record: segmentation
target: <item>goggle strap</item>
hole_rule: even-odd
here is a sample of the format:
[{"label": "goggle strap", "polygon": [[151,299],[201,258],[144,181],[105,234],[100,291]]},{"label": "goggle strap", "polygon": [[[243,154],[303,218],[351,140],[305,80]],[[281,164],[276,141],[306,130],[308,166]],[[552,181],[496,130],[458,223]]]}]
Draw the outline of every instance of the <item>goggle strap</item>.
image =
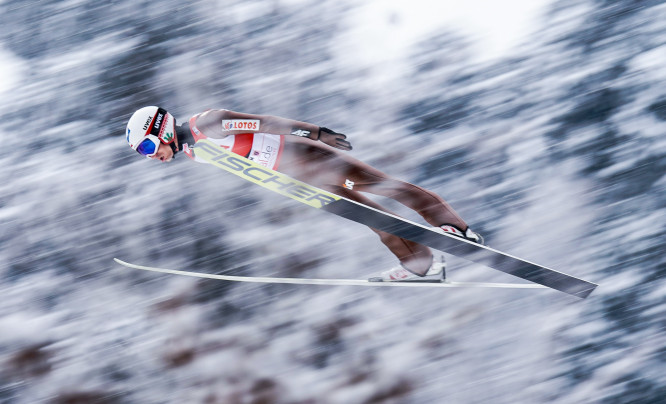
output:
[{"label": "goggle strap", "polygon": [[[160,131],[166,120],[167,113],[165,109],[159,107],[151,123],[150,132],[146,134],[151,134],[159,138]],[[161,121],[157,124],[158,119]]]}]

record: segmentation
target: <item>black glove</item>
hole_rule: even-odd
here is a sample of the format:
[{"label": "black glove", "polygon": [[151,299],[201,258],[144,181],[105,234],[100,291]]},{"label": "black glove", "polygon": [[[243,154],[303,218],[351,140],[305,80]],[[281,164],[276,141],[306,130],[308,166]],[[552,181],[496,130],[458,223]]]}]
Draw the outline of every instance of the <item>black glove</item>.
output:
[{"label": "black glove", "polygon": [[346,140],[346,135],[339,133],[333,131],[329,129],[324,127],[320,127],[318,136],[318,140],[319,140],[333,147],[347,151],[352,150],[352,145]]}]

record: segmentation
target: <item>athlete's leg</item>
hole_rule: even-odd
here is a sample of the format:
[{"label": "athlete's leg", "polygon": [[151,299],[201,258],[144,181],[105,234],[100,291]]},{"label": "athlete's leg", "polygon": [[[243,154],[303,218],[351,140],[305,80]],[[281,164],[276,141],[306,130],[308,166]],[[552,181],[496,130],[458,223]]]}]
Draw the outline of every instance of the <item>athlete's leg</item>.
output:
[{"label": "athlete's leg", "polygon": [[355,165],[355,170],[349,175],[360,180],[353,188],[359,191],[367,192],[391,198],[419,213],[427,222],[434,226],[440,226],[446,224],[453,225],[464,231],[469,226],[445,200],[433,192],[413,184],[390,177],[370,166],[361,162],[361,165]]},{"label": "athlete's leg", "polygon": [[[423,275],[427,272],[431,265],[433,260],[433,254],[429,248],[420,244],[407,240],[386,232],[371,228],[374,232],[378,234],[382,242],[398,259],[403,267],[416,274]],[[394,214],[377,203],[371,200],[359,193],[342,187],[332,186],[322,186],[322,188],[336,194],[382,211]]]},{"label": "athlete's leg", "polygon": [[[347,198],[383,211],[391,212],[358,192],[344,187],[347,172],[354,167],[340,157],[341,153],[330,147],[299,138],[295,138],[292,142],[286,144],[280,164],[279,170],[295,178]],[[432,262],[432,253],[428,247],[419,244],[376,229],[371,229],[378,234],[381,240],[400,261],[404,267],[417,274],[425,274]]]},{"label": "athlete's leg", "polygon": [[[396,200],[417,212],[429,223],[434,226],[440,226],[444,224],[451,224],[464,231],[468,228],[466,223],[445,200],[438,195],[421,187],[396,179],[367,164],[323,144],[317,143],[304,139],[297,138],[288,143],[285,148],[286,165],[285,172],[292,175],[301,175],[305,181],[315,185],[345,186],[350,187],[355,191],[367,192],[391,198]],[[283,171],[281,163],[280,171]]]}]

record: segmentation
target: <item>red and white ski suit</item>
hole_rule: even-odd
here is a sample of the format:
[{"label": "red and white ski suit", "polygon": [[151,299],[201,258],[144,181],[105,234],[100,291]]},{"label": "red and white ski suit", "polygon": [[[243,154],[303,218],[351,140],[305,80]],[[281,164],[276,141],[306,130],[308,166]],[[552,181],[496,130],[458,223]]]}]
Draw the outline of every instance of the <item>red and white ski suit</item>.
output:
[{"label": "red and white ski suit", "polygon": [[[394,199],[418,213],[432,226],[451,224],[463,230],[467,229],[467,225],[448,203],[435,193],[392,177],[334,148],[316,140],[319,136],[319,126],[280,117],[239,113],[226,110],[210,110],[190,118],[190,130],[195,141],[205,137],[235,153],[255,161],[268,168],[276,170],[304,182],[344,197],[386,212],[391,212],[362,194],[366,192]],[[431,265],[432,253],[428,247],[373,228],[381,240],[398,259],[405,268],[417,274],[424,274]],[[185,153],[197,160],[187,145],[182,145]]]}]

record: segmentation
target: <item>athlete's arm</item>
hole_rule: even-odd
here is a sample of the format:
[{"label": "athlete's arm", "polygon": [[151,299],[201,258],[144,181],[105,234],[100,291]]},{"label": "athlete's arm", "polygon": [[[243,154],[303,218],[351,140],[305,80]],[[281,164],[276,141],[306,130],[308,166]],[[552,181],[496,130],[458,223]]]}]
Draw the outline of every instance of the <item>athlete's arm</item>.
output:
[{"label": "athlete's arm", "polygon": [[312,140],[319,140],[331,146],[344,150],[351,150],[351,146],[345,135],[313,124],[275,116],[242,113],[226,110],[211,110],[202,114],[197,121],[199,128],[210,136],[221,138],[231,135],[235,135],[243,133],[266,133],[278,135],[291,135],[308,138]]}]

